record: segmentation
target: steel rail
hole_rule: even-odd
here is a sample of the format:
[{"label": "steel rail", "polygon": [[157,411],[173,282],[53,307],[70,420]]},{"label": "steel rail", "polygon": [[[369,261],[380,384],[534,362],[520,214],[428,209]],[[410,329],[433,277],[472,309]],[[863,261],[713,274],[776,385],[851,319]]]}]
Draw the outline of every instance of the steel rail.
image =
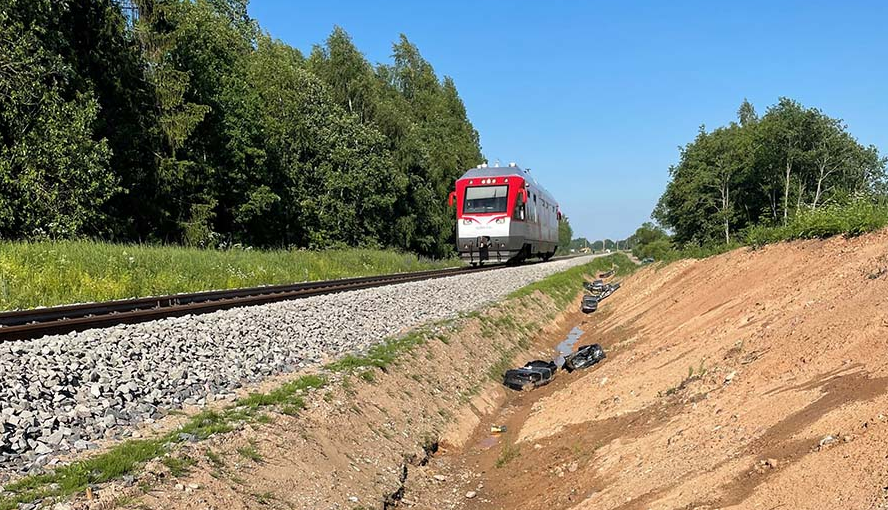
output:
[{"label": "steel rail", "polygon": [[472,268],[466,267],[310,282],[160,296],[0,312],[0,342],[36,338],[47,335],[68,333],[76,331],[149,321],[163,318],[205,313],[237,307],[250,306],[300,298],[444,277],[498,269],[504,265],[492,265]]}]

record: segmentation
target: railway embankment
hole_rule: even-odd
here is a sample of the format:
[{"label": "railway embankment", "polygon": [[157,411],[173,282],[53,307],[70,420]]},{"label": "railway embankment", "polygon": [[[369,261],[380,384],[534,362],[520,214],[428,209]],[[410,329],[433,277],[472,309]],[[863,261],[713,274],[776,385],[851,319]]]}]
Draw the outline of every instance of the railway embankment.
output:
[{"label": "railway embankment", "polygon": [[[484,419],[465,446],[438,455],[409,478],[403,497],[417,508],[558,510],[733,509],[878,509],[888,507],[885,458],[888,430],[888,230],[858,237],[782,243],[756,250],[742,249],[703,260],[688,260],[644,268],[623,281],[621,289],[598,311],[577,321],[582,343],[601,343],[609,357],[588,370],[558,375],[551,384],[530,392],[514,393]],[[491,434],[490,425],[506,426],[506,434]]]},{"label": "railway embankment", "polygon": [[[7,424],[23,414],[17,406],[30,406],[31,426],[5,434],[4,457],[7,466],[48,472],[7,485],[0,502],[12,504],[40,495],[46,501],[72,494],[88,507],[134,497],[150,506],[191,508],[200,499],[220,495],[209,507],[231,506],[249,508],[269,498],[284,498],[298,509],[350,504],[353,497],[369,503],[396,492],[408,456],[420,460],[448,426],[497,399],[484,390],[516,352],[532,348],[540,330],[553,321],[576,294],[576,267],[589,259],[574,259],[286,302],[0,345],[3,354],[4,402],[15,403],[2,411]],[[539,288],[531,295],[521,288],[536,281]],[[14,361],[24,356],[36,361],[26,366]],[[558,272],[572,268],[570,284]],[[280,487],[278,476],[289,471],[287,483]],[[92,486],[86,501],[86,487],[112,481],[109,487]],[[503,304],[490,305],[511,293],[516,293]],[[34,450],[44,443],[52,452]]]}]

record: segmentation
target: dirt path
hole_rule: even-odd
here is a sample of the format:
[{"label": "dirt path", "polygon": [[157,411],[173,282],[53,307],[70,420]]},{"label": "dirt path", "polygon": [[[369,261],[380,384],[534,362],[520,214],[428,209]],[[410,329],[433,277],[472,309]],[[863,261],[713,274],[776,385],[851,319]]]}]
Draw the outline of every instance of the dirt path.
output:
[{"label": "dirt path", "polygon": [[[888,506],[888,235],[884,232],[859,238],[783,244],[756,251],[740,250],[703,261],[686,261],[640,270],[595,314],[566,325],[560,335],[576,324],[586,332],[580,343],[601,342],[609,354],[605,363],[580,373],[562,374],[551,385],[532,392],[509,394],[503,405],[485,419],[465,446],[446,448],[408,480],[403,502],[416,508],[514,509],[594,509],[837,508],[872,509]],[[508,426],[505,435],[490,435],[491,424]]]}]

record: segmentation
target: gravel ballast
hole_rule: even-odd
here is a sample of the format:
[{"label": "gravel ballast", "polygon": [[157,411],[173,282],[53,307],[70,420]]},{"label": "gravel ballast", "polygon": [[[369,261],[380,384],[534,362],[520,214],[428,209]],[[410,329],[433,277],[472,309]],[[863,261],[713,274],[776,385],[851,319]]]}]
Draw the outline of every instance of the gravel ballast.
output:
[{"label": "gravel ballast", "polygon": [[155,420],[184,405],[202,405],[214,396],[225,395],[270,376],[311,366],[349,352],[362,351],[376,342],[426,322],[450,318],[499,299],[521,287],[552,274],[589,261],[591,256],[549,262],[282,302],[68,334],[0,344],[0,469],[28,471],[40,468],[60,453],[94,448],[96,440],[118,436],[130,425]]}]

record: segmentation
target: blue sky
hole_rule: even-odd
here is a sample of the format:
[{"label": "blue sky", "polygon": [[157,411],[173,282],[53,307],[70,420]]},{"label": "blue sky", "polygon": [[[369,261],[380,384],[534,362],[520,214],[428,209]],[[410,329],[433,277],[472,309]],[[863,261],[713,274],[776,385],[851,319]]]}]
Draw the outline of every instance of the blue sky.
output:
[{"label": "blue sky", "polygon": [[859,141],[888,151],[888,2],[764,1],[731,2],[693,1],[606,2],[578,1],[327,1],[251,0],[250,13],[270,34],[307,53],[313,44],[323,42],[335,24],[343,27],[371,62],[389,62],[392,43],[404,32],[440,74],[454,79],[489,160],[513,161],[532,169],[537,179],[556,196],[579,237],[623,239],[648,218],[667,181],[669,166],[677,161],[679,147],[692,139],[701,123],[713,128],[733,120],[742,98],[748,98],[760,113],[786,95],[846,121]]}]

